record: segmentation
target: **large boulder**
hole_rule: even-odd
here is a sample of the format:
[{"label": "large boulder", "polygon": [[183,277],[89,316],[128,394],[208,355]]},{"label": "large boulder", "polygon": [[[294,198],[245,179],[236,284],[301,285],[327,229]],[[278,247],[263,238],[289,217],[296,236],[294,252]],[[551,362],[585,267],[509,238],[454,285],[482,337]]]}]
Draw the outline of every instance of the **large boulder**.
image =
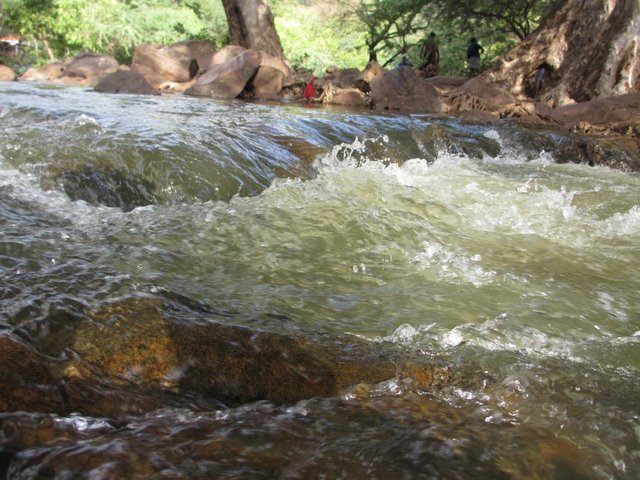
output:
[{"label": "large boulder", "polygon": [[370,84],[373,79],[383,73],[384,71],[377,62],[370,62],[363,72],[356,69],[343,69],[333,66],[326,69],[327,74],[319,81],[319,86],[325,91],[332,90],[337,91],[342,90],[357,89],[364,93],[369,93],[371,90]]},{"label": "large boulder", "polygon": [[209,67],[210,68],[223,64],[231,60],[246,51],[247,49],[243,47],[236,45],[227,45],[215,53],[212,58]]},{"label": "large boulder", "polygon": [[183,92],[187,95],[200,96],[207,96],[221,98],[235,98],[242,92],[249,81],[256,73],[261,64],[263,55],[259,50],[245,50],[240,54],[224,63],[212,67],[207,72],[197,79],[193,86]]},{"label": "large boulder", "polygon": [[366,66],[364,71],[362,72],[356,77],[354,86],[360,90],[365,93],[371,93],[371,87],[370,85],[374,78],[384,73],[384,70],[377,62],[373,61]]},{"label": "large boulder", "polygon": [[175,51],[197,61],[198,66],[200,71],[204,72],[210,67],[215,51],[213,44],[207,40],[188,40],[173,44],[171,48]]},{"label": "large boulder", "polygon": [[427,80],[422,78],[410,67],[399,67],[390,71],[386,71],[371,80],[371,96],[374,108],[384,110],[397,110],[405,112],[434,113],[443,113],[446,107],[437,91]]},{"label": "large boulder", "polygon": [[47,64],[38,69],[32,68],[27,69],[19,78],[19,80],[30,81],[45,81],[57,79],[63,75],[65,67],[63,63],[58,61]]},{"label": "large boulder", "polygon": [[281,70],[268,66],[260,66],[255,74],[251,79],[249,87],[254,97],[258,99],[272,99],[279,98],[283,85],[284,75]]},{"label": "large boulder", "polygon": [[141,95],[159,95],[159,92],[151,86],[141,74],[135,72],[124,70],[120,70],[102,78],[95,88],[95,91],[102,93],[140,94]]},{"label": "large boulder", "polygon": [[284,79],[292,74],[292,70],[284,60],[262,52],[262,57],[260,65],[255,75],[251,79],[247,87],[255,98],[262,99],[271,99],[280,98],[284,83]]},{"label": "large boulder", "polygon": [[155,88],[160,88],[164,82],[189,82],[198,72],[199,68],[197,60],[190,55],[183,53],[182,49],[177,49],[165,46],[153,44],[142,44],[137,47],[135,51],[131,66],[132,71],[140,74]]},{"label": "large boulder", "polygon": [[95,85],[103,76],[116,71],[119,67],[117,60],[111,56],[102,55],[91,53],[83,53],[73,58],[69,63],[65,65],[63,73],[60,79],[63,83],[77,83],[86,85],[91,84]]},{"label": "large boulder", "polygon": [[268,54],[262,51],[261,67],[267,67],[279,70],[285,78],[293,74],[293,70],[290,66],[286,61],[282,59]]},{"label": "large boulder", "polygon": [[357,80],[361,78],[361,72],[357,69],[353,68],[347,69],[340,69],[336,67],[330,67],[328,73],[323,78],[323,83],[331,83],[336,89],[355,87]]},{"label": "large boulder", "polygon": [[0,64],[0,81],[6,82],[9,81],[14,81],[16,78],[16,73],[9,67]]}]

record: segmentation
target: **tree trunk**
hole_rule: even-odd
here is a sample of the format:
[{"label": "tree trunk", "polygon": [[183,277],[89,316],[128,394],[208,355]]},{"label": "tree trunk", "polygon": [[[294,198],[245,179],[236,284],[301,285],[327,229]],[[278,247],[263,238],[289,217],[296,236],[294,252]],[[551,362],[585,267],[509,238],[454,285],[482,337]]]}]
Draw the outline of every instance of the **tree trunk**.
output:
[{"label": "tree trunk", "polygon": [[542,100],[555,105],[586,101],[594,98],[629,93],[640,90],[640,2],[636,0],[567,0],[558,2],[557,6],[543,21],[539,28],[501,59],[500,64],[484,73],[488,79],[505,87],[515,96],[520,97],[533,94],[530,88],[539,65],[547,64],[550,68],[539,94]]},{"label": "tree trunk", "polygon": [[278,58],[284,59],[282,47],[274,24],[274,20],[267,0],[222,0],[226,15],[231,38],[233,43],[247,48],[258,49]]}]

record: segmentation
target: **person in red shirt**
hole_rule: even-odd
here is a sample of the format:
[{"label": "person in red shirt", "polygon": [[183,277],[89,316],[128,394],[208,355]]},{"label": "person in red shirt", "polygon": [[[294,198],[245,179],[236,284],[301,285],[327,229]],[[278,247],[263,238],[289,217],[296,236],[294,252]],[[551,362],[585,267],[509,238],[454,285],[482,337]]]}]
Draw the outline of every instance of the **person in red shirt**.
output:
[{"label": "person in red shirt", "polygon": [[306,103],[310,103],[313,98],[314,98],[316,93],[315,89],[314,82],[317,78],[318,77],[312,76],[311,80],[306,84],[303,94]]}]

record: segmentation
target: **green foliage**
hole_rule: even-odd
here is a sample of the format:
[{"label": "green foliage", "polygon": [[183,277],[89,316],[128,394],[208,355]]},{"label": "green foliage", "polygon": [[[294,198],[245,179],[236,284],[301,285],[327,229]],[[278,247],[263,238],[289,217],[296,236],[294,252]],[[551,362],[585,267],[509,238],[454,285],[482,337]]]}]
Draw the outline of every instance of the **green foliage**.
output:
[{"label": "green foliage", "polygon": [[[289,1],[273,2],[272,6],[277,30],[285,55],[295,69],[305,69],[317,75],[321,75],[329,65],[335,65],[342,68],[353,67],[363,68],[366,63],[366,50],[364,46],[364,35],[354,18],[344,18],[327,2],[318,1],[314,2],[308,0],[299,2]],[[333,15],[326,15],[329,11]]]},{"label": "green foliage", "polygon": [[142,43],[170,44],[186,39],[209,39],[221,46],[227,35],[226,17],[220,1],[210,0],[3,0],[2,19],[5,28],[21,35],[36,46],[46,39],[58,57],[64,57],[85,50],[114,55],[120,62],[129,63],[136,46]]},{"label": "green foliage", "polygon": [[354,13],[366,28],[366,36],[365,41],[372,58],[376,58],[384,66],[395,60],[400,55],[406,55],[416,64],[420,63],[419,50],[420,32],[428,28],[430,22],[427,13],[427,6],[432,2],[429,0],[361,0],[359,6]]},{"label": "green foliage", "polygon": [[[363,68],[369,60],[370,51],[375,51],[379,62],[388,67],[397,63],[401,55],[406,56],[417,66],[421,63],[420,47],[431,31],[436,32],[441,54],[441,74],[466,75],[466,47],[471,36],[477,37],[485,50],[482,58],[483,68],[489,67],[496,58],[514,45],[521,35],[534,29],[555,0],[344,0],[269,0],[285,56],[296,69],[304,68],[320,76],[329,65]],[[1,0],[0,5],[0,28],[19,34],[33,46],[24,61],[35,65],[49,59],[44,53],[49,46],[59,59],[85,50],[114,55],[122,63],[129,63],[135,47],[142,43],[170,44],[185,39],[209,39],[219,48],[228,42],[228,28],[221,0]]]},{"label": "green foliage", "polygon": [[480,21],[484,24],[484,28],[491,30],[495,34],[511,34],[522,40],[536,28],[543,17],[558,0],[468,0],[464,1],[454,0],[438,0],[442,17],[449,21],[471,25]]}]

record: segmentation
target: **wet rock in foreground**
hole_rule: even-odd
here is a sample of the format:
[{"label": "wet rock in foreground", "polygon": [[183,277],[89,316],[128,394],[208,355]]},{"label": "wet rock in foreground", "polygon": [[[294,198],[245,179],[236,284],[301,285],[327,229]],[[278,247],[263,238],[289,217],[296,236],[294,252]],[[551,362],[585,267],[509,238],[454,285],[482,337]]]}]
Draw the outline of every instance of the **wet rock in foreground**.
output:
[{"label": "wet rock in foreground", "polygon": [[224,325],[213,322],[185,322],[172,319],[164,309],[161,299],[153,297],[131,297],[110,305],[93,315],[93,321],[83,323],[77,330],[73,348],[82,360],[69,366],[81,377],[92,378],[97,374],[117,384],[132,383],[136,385],[202,394],[234,404],[265,400],[279,404],[296,402],[307,398],[336,395],[352,385],[360,383],[377,383],[393,377],[413,375],[425,389],[449,382],[451,374],[447,368],[431,365],[424,359],[413,359],[394,351],[353,338],[340,338],[317,336],[284,335],[232,325]]},{"label": "wet rock in foreground", "polygon": [[18,410],[48,412],[58,412],[63,410],[63,400],[58,387],[57,382],[45,358],[16,336],[8,332],[0,332],[0,411],[14,411]]},{"label": "wet rock in foreground", "polygon": [[487,422],[473,404],[458,408],[425,395],[408,394],[401,396],[375,393],[352,401],[336,397],[311,399],[292,407],[279,407],[263,402],[224,411],[194,412],[167,409],[142,417],[127,419],[126,426],[80,417],[59,418],[54,416],[24,414],[0,415],[0,437],[5,438],[6,452],[23,451],[22,455],[6,454],[6,463],[13,475],[38,472],[40,478],[91,478],[100,474],[102,478],[247,478],[443,478],[452,479],[485,478],[497,479],[570,478],[574,480],[596,478],[592,473],[601,456],[598,452],[583,451],[570,441],[559,437],[540,427]]}]

